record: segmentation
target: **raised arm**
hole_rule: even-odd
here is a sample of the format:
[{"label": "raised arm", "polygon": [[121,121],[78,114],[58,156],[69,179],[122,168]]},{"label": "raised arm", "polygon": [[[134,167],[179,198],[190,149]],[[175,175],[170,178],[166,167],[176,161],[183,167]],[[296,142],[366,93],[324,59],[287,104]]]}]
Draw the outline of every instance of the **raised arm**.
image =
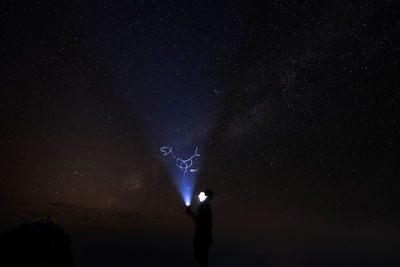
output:
[{"label": "raised arm", "polygon": [[194,213],[191,208],[191,206],[187,206],[186,211],[186,212],[192,219],[196,224],[198,223],[197,219],[198,219],[196,215]]}]

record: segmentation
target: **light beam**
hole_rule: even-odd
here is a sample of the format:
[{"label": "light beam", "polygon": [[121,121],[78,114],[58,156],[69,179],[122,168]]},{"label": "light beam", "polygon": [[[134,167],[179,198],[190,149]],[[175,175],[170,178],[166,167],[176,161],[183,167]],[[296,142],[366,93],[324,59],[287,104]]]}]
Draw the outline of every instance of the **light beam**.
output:
[{"label": "light beam", "polygon": [[[194,185],[194,177],[191,179],[185,175],[194,175],[194,173],[198,172],[198,168],[190,169],[193,164],[193,158],[201,156],[198,153],[198,147],[195,148],[194,154],[187,159],[182,159],[181,157],[177,157],[173,152],[172,147],[167,147],[165,146],[160,148],[161,153],[165,156],[171,155],[174,160],[175,158],[175,165],[183,172],[181,182],[175,181],[175,183],[183,199],[186,206],[189,206],[191,202],[192,193]],[[188,168],[190,171],[190,173],[187,173]]]}]

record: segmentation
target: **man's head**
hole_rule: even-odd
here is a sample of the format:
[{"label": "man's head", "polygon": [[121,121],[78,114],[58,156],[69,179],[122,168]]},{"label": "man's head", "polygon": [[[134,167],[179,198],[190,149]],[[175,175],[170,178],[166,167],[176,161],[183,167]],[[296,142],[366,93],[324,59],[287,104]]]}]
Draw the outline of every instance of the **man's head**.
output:
[{"label": "man's head", "polygon": [[205,189],[204,191],[206,196],[207,196],[208,201],[211,201],[212,200],[214,195],[213,191],[209,190],[210,189]]},{"label": "man's head", "polygon": [[203,202],[210,202],[213,198],[214,193],[211,190],[207,189],[203,190],[205,191],[200,192],[199,196],[198,196],[200,201]]}]

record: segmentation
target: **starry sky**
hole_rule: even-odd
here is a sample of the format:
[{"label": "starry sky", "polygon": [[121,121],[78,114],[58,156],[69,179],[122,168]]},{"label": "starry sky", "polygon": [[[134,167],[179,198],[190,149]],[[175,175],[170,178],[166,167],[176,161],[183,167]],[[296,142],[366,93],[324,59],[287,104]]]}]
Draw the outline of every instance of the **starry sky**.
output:
[{"label": "starry sky", "polygon": [[51,215],[63,225],[72,238],[76,265],[117,266],[192,266],[191,253],[193,225],[184,212],[184,204],[174,183],[175,175],[168,170],[159,149],[162,145],[174,147],[179,155],[190,156],[198,146],[200,155],[195,192],[207,187],[214,191],[214,243],[211,253],[212,266],[368,266],[397,265],[400,245],[399,119],[400,85],[400,7],[395,1],[242,1],[236,5],[211,2],[141,1],[10,1],[0,2],[0,211],[0,230],[10,228],[19,222]]}]

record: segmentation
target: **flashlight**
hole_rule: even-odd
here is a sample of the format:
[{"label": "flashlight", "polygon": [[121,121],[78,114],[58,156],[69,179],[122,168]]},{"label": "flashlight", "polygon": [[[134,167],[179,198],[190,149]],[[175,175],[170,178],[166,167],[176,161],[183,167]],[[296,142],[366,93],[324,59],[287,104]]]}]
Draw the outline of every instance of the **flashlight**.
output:
[{"label": "flashlight", "polygon": [[204,192],[200,192],[200,194],[198,195],[200,202],[203,202],[207,197]]}]

